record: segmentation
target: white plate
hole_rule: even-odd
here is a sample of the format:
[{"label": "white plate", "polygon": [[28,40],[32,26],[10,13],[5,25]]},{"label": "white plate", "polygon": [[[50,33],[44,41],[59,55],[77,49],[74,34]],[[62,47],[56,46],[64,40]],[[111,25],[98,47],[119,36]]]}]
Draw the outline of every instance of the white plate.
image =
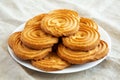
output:
[{"label": "white plate", "polygon": [[[60,74],[67,73],[71,73],[85,70],[93,67],[102,62],[107,56],[106,56],[103,58],[99,60],[92,62],[87,63],[82,65],[72,65],[72,66],[62,70],[56,71],[47,72],[36,68],[29,63],[31,62],[20,60],[20,59],[16,57],[16,54],[15,56],[11,48],[8,46],[8,50],[11,56],[15,61],[24,66],[30,69],[41,72],[49,73]],[[101,27],[99,25],[99,30],[101,37],[102,40],[106,41],[109,47],[109,50],[110,48],[108,55],[110,53],[111,47],[111,40],[109,36],[105,30]],[[21,24],[23,25],[20,25],[17,29],[13,31],[13,33],[19,31],[23,30],[25,24]]]}]

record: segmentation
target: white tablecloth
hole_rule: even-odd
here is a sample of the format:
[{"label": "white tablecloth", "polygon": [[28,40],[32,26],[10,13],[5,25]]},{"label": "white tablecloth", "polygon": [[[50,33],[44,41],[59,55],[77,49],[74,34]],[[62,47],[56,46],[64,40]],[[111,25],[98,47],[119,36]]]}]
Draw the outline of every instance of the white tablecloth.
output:
[{"label": "white tablecloth", "polygon": [[[0,80],[120,80],[120,0],[65,0],[67,1],[63,0],[0,0]],[[83,71],[75,73],[65,74],[47,74],[39,72],[34,71],[26,68],[18,64],[12,59],[7,50],[7,40],[11,32],[18,27],[18,26],[34,16],[41,13],[47,12],[54,9],[58,9],[60,8],[64,8],[73,9],[77,11],[82,15],[89,17],[93,19],[107,31],[111,38],[112,42],[112,47],[111,54],[107,57],[108,58],[98,65],[90,69]]]}]

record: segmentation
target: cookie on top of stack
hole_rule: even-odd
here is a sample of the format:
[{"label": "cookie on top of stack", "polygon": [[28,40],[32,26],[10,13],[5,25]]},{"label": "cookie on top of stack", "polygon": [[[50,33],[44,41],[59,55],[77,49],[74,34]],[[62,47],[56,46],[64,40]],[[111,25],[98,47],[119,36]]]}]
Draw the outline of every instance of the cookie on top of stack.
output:
[{"label": "cookie on top of stack", "polygon": [[98,27],[96,22],[91,19],[83,17],[80,17],[77,12],[73,10],[63,9],[56,9],[58,10],[53,10],[47,13],[42,14],[38,15],[27,21],[22,31],[16,32],[10,35],[9,40],[8,38],[8,43],[11,48],[16,56],[23,60],[30,60],[32,65],[40,69],[47,71],[61,70],[70,66],[74,64],[84,64],[90,62],[95,61],[102,58],[107,55],[108,51],[109,51],[108,46],[106,42],[100,39],[100,35],[98,31]]}]

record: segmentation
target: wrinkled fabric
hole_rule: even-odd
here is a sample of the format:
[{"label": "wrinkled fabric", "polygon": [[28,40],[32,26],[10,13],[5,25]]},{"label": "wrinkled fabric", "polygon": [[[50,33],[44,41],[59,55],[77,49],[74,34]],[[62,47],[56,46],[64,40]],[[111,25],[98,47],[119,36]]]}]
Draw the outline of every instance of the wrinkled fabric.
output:
[{"label": "wrinkled fabric", "polygon": [[[67,1],[63,0],[1,0],[0,3],[0,80],[120,80],[120,0],[65,0]],[[106,58],[103,62],[96,66],[87,70],[79,72],[67,74],[48,74],[31,70],[20,65],[15,61],[12,58],[9,54],[8,50],[7,49],[7,40],[11,32],[16,29],[20,25],[24,23],[29,19],[36,15],[47,12],[54,9],[61,9],[59,8],[64,8],[76,10],[82,16],[84,16],[89,17],[93,19],[101,26],[107,31],[111,38],[112,46],[110,55]]]}]

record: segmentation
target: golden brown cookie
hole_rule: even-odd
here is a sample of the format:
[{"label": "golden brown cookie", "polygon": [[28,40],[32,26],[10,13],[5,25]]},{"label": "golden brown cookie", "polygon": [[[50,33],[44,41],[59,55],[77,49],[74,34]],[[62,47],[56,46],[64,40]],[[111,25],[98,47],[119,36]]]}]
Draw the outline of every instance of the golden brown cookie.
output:
[{"label": "golden brown cookie", "polygon": [[14,44],[14,42],[15,44],[17,37],[18,39],[21,34],[21,32],[16,32],[14,33],[13,33],[9,36],[8,41],[8,45],[11,46],[9,47],[13,49]]},{"label": "golden brown cookie", "polygon": [[58,56],[57,55],[57,54],[52,52],[50,53],[49,54],[49,55],[42,59],[38,60],[32,60],[32,65],[38,68],[46,71],[50,71],[61,70],[71,65],[67,62],[63,60]]},{"label": "golden brown cookie", "polygon": [[98,30],[98,25],[95,23],[96,22],[91,19],[83,17],[81,17],[80,20],[80,27],[90,27],[95,29]]},{"label": "golden brown cookie", "polygon": [[79,16],[77,12],[73,10],[63,9],[56,9],[58,10],[53,10],[48,13],[50,14],[54,14],[52,13],[57,14],[61,14],[70,15],[74,17],[78,18]]},{"label": "golden brown cookie", "polygon": [[107,55],[107,54],[109,51],[108,45],[105,41],[101,40],[99,45],[98,46],[98,50],[97,50],[93,61],[96,60],[100,59]]},{"label": "golden brown cookie", "polygon": [[40,14],[27,21],[25,25],[25,28],[37,26],[40,26],[42,18],[46,16],[48,14],[43,13],[45,14]]},{"label": "golden brown cookie", "polygon": [[20,39],[21,33],[22,32],[16,32],[12,34],[9,38],[8,43],[10,46],[10,48],[11,46],[13,50],[15,55],[21,59],[24,60],[37,59],[39,58],[40,59],[44,57],[49,54],[50,51],[51,53],[52,48],[49,48],[37,50],[26,47],[21,41]]},{"label": "golden brown cookie", "polygon": [[42,30],[49,34],[50,34],[57,37],[65,36],[69,36],[69,35],[73,34],[78,31],[79,27],[79,20],[80,20],[78,16],[77,12],[70,10],[65,9],[63,10],[59,9],[61,10],[55,10],[48,13],[48,15],[47,15],[43,18],[41,22],[41,26],[40,26]]},{"label": "golden brown cookie", "polygon": [[28,47],[34,49],[41,49],[51,47],[56,43],[58,42],[58,38],[52,36],[43,32],[40,28],[39,26],[34,26],[36,27],[32,27],[26,28],[22,31],[21,36],[21,41]]},{"label": "golden brown cookie", "polygon": [[99,32],[94,29],[89,27],[81,27],[79,31],[72,35],[67,37],[63,37],[62,40],[63,40],[63,44],[67,47],[73,50],[80,50],[87,51],[94,48],[99,44],[100,38],[100,34],[98,33]]},{"label": "golden brown cookie", "polygon": [[68,48],[61,44],[58,46],[58,52],[57,53],[59,56],[60,57],[65,60],[69,62],[69,63],[76,64],[83,64],[93,61],[100,59],[107,55],[108,51],[108,44],[107,46],[106,42],[102,41],[100,41],[99,45],[94,48],[94,49],[87,51],[75,51]]}]

